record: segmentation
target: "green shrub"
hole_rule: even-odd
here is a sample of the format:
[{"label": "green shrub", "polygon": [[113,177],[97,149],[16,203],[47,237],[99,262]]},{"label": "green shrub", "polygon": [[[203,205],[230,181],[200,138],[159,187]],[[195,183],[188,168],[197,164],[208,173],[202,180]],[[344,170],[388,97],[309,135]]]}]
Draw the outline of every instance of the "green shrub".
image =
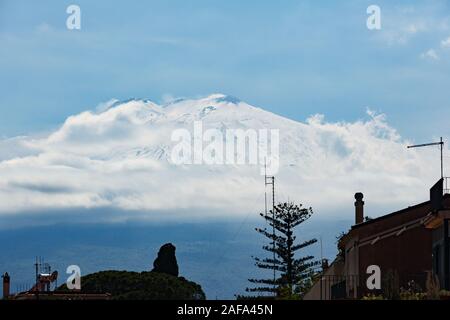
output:
[{"label": "green shrub", "polygon": [[[112,295],[112,299],[123,300],[203,300],[206,298],[201,286],[184,278],[156,272],[144,272],[112,271],[102,271],[81,277],[82,293],[108,293]],[[65,284],[57,289],[63,291],[68,290]]]}]

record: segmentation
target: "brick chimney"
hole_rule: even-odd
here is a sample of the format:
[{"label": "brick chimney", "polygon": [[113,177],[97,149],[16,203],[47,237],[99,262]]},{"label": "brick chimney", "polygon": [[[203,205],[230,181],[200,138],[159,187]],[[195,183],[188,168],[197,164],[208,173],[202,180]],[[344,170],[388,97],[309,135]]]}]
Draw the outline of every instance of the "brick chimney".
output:
[{"label": "brick chimney", "polygon": [[359,224],[364,222],[364,204],[363,197],[364,197],[363,193],[359,192],[355,194],[355,224]]},{"label": "brick chimney", "polygon": [[3,282],[3,299],[5,299],[9,297],[10,293],[10,277],[7,272],[3,275],[2,274]]}]

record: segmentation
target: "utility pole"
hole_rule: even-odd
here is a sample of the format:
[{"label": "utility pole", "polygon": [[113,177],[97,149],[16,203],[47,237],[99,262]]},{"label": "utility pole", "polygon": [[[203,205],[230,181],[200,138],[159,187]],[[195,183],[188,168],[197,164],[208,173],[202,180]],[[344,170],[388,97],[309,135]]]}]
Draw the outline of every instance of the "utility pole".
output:
[{"label": "utility pole", "polygon": [[40,262],[40,257],[36,257],[35,270],[35,277],[36,275],[35,282],[35,292],[36,300],[39,300],[39,280]]},{"label": "utility pole", "polygon": [[319,284],[320,284],[320,300],[323,300],[323,280],[324,272],[323,255],[322,237],[321,235],[320,238],[320,250],[321,262],[321,266],[322,272],[321,272]]},{"label": "utility pole", "polygon": [[419,148],[424,147],[440,145],[440,159],[441,163],[440,164],[441,174],[441,178],[444,178],[444,174],[443,157],[443,152],[444,142],[442,136],[440,139],[440,142],[429,143],[416,145],[409,146],[406,148]]}]

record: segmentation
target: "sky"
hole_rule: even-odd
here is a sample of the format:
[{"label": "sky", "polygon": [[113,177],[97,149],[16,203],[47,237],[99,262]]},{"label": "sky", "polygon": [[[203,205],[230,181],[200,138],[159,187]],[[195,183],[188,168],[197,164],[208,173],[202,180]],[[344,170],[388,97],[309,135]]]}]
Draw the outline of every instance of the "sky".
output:
[{"label": "sky", "polygon": [[[94,107],[105,100],[141,97],[160,102],[173,97],[196,97],[217,92],[225,93],[289,118],[302,121],[316,113],[324,114],[330,121],[355,121],[364,117],[367,108],[386,114],[389,122],[403,136],[419,142],[450,134],[446,119],[450,116],[450,71],[450,2],[443,0],[415,1],[277,1],[134,1],[44,1],[35,2],[0,0],[0,136],[11,137],[51,131],[58,126],[69,116]],[[66,25],[66,8],[74,3],[81,7],[81,30],[67,30]],[[366,9],[371,3],[381,7],[381,30],[368,30]]]}]

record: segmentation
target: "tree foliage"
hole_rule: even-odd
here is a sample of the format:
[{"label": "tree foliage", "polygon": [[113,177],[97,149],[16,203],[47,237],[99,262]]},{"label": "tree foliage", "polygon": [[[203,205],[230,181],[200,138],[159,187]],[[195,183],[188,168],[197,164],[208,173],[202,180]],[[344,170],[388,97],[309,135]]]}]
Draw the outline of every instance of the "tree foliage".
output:
[{"label": "tree foliage", "polygon": [[[112,299],[127,300],[205,300],[205,295],[200,285],[189,281],[182,277],[177,277],[163,273],[153,272],[108,271],[98,272],[81,277],[82,293],[111,293]],[[62,285],[57,291],[67,291],[66,285]]]},{"label": "tree foliage", "polygon": [[[254,257],[256,267],[263,269],[275,270],[276,274],[275,279],[249,279],[249,281],[257,286],[245,289],[247,292],[260,293],[270,293],[275,294],[279,297],[285,297],[290,299],[294,297],[300,297],[311,287],[313,272],[313,267],[321,263],[315,260],[311,255],[296,258],[295,253],[317,242],[316,238],[297,243],[294,233],[295,228],[310,218],[313,213],[311,208],[307,209],[293,203],[280,203],[274,207],[275,212],[271,211],[266,215],[262,213],[260,214],[267,222],[270,228],[256,228],[257,231],[269,240],[269,244],[263,246],[263,250],[271,254],[271,258],[262,258]],[[275,234],[272,232],[275,228]]]}]

